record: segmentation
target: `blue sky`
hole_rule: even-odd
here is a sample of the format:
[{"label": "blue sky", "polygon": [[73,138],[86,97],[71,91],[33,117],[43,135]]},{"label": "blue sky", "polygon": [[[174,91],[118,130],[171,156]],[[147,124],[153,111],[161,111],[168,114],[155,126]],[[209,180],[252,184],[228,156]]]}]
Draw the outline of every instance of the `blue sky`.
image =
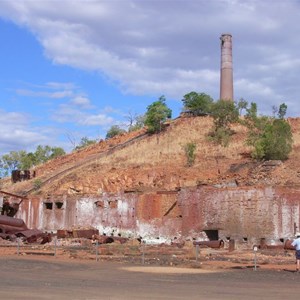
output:
[{"label": "blue sky", "polygon": [[181,100],[183,95],[191,91],[205,92],[217,100],[219,96],[220,34],[230,32],[233,36],[234,90],[235,100],[242,98],[257,103],[261,113],[271,114],[273,105],[278,106],[283,102],[288,104],[288,116],[299,116],[300,110],[298,103],[299,92],[300,44],[299,32],[300,2],[295,0],[278,1],[218,0],[207,1],[195,0],[89,0],[15,1],[1,0],[0,5],[0,31],[1,35],[0,60],[1,71],[0,84],[0,155],[13,150],[33,150],[39,145],[61,146],[68,151],[84,137],[95,139],[104,138],[107,131],[113,124],[126,125],[126,114],[143,114],[148,106],[162,95],[166,96],[168,105],[173,111],[173,118],[179,115],[182,105]]}]

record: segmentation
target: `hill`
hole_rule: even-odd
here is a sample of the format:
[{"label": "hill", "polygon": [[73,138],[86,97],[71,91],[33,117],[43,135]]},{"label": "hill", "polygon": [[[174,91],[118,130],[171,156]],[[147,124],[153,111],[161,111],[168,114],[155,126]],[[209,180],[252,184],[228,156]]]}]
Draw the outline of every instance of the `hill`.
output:
[{"label": "hill", "polygon": [[[288,160],[284,162],[277,161],[259,162],[252,160],[250,156],[251,149],[245,145],[247,129],[239,124],[232,127],[235,132],[228,147],[218,146],[207,139],[207,135],[212,126],[212,118],[207,117],[183,117],[170,121],[165,131],[158,134],[149,135],[143,130],[137,132],[127,133],[98,143],[48,162],[36,168],[36,178],[13,184],[7,179],[1,181],[1,189],[14,193],[24,195],[96,195],[103,193],[111,193],[135,191],[142,192],[160,190],[171,191],[187,187],[203,185],[244,186],[266,185],[287,186],[298,186],[300,173],[299,153],[300,141],[300,118],[288,119],[292,127],[294,142],[293,150]],[[196,143],[196,157],[195,162],[191,167],[187,167],[187,159],[184,148],[187,143]],[[36,183],[38,179],[39,185],[37,189]]]}]

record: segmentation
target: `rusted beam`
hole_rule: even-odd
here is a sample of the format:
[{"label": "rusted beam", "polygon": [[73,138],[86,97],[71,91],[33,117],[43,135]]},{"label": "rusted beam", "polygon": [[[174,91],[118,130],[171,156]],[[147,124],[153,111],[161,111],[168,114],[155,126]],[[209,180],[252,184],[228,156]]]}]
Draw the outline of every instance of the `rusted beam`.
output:
[{"label": "rusted beam", "polygon": [[17,195],[12,193],[6,192],[2,190],[0,190],[0,193],[10,196],[19,198],[23,200],[25,199],[29,199],[25,196]]},{"label": "rusted beam", "polygon": [[167,194],[165,195],[172,194],[178,194],[178,193],[180,190],[180,188],[173,190],[161,190],[156,192],[156,194]]},{"label": "rusted beam", "polygon": [[177,201],[175,201],[172,205],[167,211],[164,215],[165,216],[166,216],[174,209],[177,204]]}]

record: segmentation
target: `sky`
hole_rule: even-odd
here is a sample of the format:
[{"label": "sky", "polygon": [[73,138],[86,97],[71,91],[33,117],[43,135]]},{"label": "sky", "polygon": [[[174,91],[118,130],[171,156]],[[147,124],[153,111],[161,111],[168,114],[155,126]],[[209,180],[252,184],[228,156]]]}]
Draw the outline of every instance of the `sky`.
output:
[{"label": "sky", "polygon": [[300,0],[242,0],[66,0],[13,0],[0,0],[0,34],[1,38],[0,55],[0,155],[19,150],[34,151],[37,145],[49,145],[53,147],[63,147],[68,153],[84,137],[91,139],[103,139],[111,125],[119,125],[126,128],[128,116],[144,114],[148,106],[162,95],[166,97],[168,106],[172,109],[174,118],[181,113],[183,96],[192,91],[209,94],[215,101],[219,98],[220,64],[220,37],[222,33],[232,33],[233,43],[234,100],[245,99],[249,102],[256,102],[260,113],[271,115],[273,106],[277,107],[284,102],[288,107],[287,116],[296,117],[300,115],[300,104],[298,106],[300,69]]}]

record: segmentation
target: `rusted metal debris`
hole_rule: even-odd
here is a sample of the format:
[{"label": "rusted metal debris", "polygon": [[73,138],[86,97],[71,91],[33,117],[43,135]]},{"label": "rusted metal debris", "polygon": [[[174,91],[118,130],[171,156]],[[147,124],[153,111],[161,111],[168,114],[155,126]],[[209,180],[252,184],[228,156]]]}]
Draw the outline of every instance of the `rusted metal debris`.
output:
[{"label": "rusted metal debris", "polygon": [[96,229],[79,229],[67,230],[63,229],[61,230],[57,230],[57,238],[83,238],[92,239],[94,235],[98,235],[99,233],[100,232]]},{"label": "rusted metal debris", "polygon": [[257,245],[258,248],[263,250],[267,249],[268,250],[294,250],[296,249],[292,246],[291,245],[292,241],[288,240],[287,239],[283,245],[283,243],[279,244],[271,244],[271,245],[266,243],[266,239],[264,238],[263,237],[260,241],[260,245]]},{"label": "rusted metal debris", "polygon": [[19,209],[19,203],[11,203],[7,200],[4,200],[2,207],[1,215],[5,215],[10,217],[14,217],[18,211]]},{"label": "rusted metal debris", "polygon": [[117,236],[113,236],[99,235],[95,234],[92,239],[95,243],[97,240],[99,244],[106,244],[116,242],[118,242],[122,244],[126,243],[128,240],[128,238],[119,237]]},{"label": "rusted metal debris", "polygon": [[224,246],[224,241],[222,240],[215,240],[213,241],[196,241],[192,243],[196,246],[197,245],[204,247],[207,247],[216,249],[223,248]]},{"label": "rusted metal debris", "polygon": [[292,245],[293,240],[286,240],[284,244],[284,249],[287,250],[295,250],[295,247],[293,246]]},{"label": "rusted metal debris", "polygon": [[3,191],[4,190],[0,190],[0,193],[3,194],[14,197],[22,199],[22,200],[27,199],[29,199],[25,196],[19,195]]},{"label": "rusted metal debris", "polygon": [[46,243],[51,241],[52,238],[50,234],[45,233],[37,229],[28,229],[28,228],[22,219],[15,218],[8,216],[4,215],[0,215],[0,237],[4,239],[13,241],[17,239],[15,238],[20,238],[24,241],[30,243],[38,242],[42,244]]},{"label": "rusted metal debris", "polygon": [[36,172],[34,171],[31,172],[30,170],[13,170],[11,174],[11,179],[13,183],[20,182],[20,181],[29,180],[35,177],[36,176]]},{"label": "rusted metal debris", "polygon": [[0,190],[0,194],[3,194],[7,196],[11,196],[12,197],[21,199],[21,201],[17,203],[18,202],[11,202],[5,198],[4,199],[2,206],[1,216],[2,215],[6,215],[10,217],[14,217],[18,211],[19,209],[20,204],[24,201],[22,200],[29,199],[25,196],[17,195],[12,193],[6,192],[2,190]]}]

